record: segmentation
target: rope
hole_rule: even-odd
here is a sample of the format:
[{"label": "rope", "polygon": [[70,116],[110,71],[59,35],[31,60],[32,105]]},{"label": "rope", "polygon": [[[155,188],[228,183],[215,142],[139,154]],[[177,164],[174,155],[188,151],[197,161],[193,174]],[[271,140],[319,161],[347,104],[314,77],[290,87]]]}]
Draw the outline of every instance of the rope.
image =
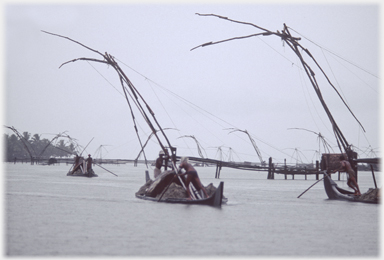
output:
[{"label": "rope", "polygon": [[350,61],[345,58],[344,58],[332,51],[318,44],[311,40],[307,37],[303,35],[297,31],[290,27],[287,27],[291,30],[302,36],[302,37],[306,39],[315,45],[324,50],[325,50],[330,53],[339,58],[352,65],[369,74],[374,77],[379,78],[378,76],[359,66]]}]

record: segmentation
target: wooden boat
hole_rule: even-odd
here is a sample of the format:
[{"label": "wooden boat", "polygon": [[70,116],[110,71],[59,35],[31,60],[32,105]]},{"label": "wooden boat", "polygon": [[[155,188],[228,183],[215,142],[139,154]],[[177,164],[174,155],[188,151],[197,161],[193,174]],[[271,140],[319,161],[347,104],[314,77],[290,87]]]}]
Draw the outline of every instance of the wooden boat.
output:
[{"label": "wooden boat", "polygon": [[[159,202],[174,203],[194,205],[207,205],[217,207],[221,207],[222,203],[226,203],[227,199],[223,197],[223,193],[224,183],[220,181],[220,184],[208,198],[200,198],[192,200],[188,200],[185,194],[177,194],[177,197],[168,197],[165,195],[169,187],[175,186],[179,182],[178,179],[174,180],[174,172],[170,171],[166,171],[164,172],[154,180],[152,181],[149,176],[148,171],[146,171],[146,184],[140,188],[140,190],[135,194],[137,198],[147,200]],[[214,187],[211,184],[207,186]],[[209,195],[209,191],[207,190],[207,191]]]},{"label": "wooden boat", "polygon": [[[336,200],[341,200],[355,202],[361,202],[378,204],[379,200],[377,196],[376,197],[377,189],[369,189],[368,192],[363,194],[359,196],[354,195],[354,192],[346,190],[341,188],[333,181],[329,175],[326,175],[323,180],[326,193],[329,199]],[[368,196],[369,194],[375,192],[374,196]]]},{"label": "wooden boat", "polygon": [[[76,155],[74,164],[72,165],[73,169],[71,168],[67,174],[67,176],[86,177],[98,177],[98,176],[93,170],[93,169],[88,167],[88,160],[84,159],[84,157]],[[92,162],[91,160],[90,164]]]},{"label": "wooden boat", "polygon": [[98,177],[98,175],[92,170],[94,169],[89,169],[87,173],[87,171],[84,172],[80,169],[79,169],[74,172],[71,171],[67,173],[67,176],[82,177]]}]

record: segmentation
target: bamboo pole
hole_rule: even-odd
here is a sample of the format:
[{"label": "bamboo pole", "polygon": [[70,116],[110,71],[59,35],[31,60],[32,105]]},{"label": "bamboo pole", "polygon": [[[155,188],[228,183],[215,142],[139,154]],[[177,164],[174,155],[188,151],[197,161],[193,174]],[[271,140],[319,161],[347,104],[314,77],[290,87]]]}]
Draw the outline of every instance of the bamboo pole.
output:
[{"label": "bamboo pole", "polygon": [[377,190],[377,185],[375,177],[374,170],[372,164],[370,164],[370,166],[372,173],[373,178],[375,187]]},{"label": "bamboo pole", "polygon": [[326,177],[327,176],[330,174],[325,174],[324,177],[317,181],[313,184],[307,189],[296,198],[299,198],[311,188]]},{"label": "bamboo pole", "polygon": [[342,150],[341,145],[345,151],[350,150],[350,146],[339,128],[323,98],[315,76],[314,72],[311,68],[305,61],[302,55],[301,56],[301,51],[307,54],[310,58],[316,65],[328,82],[330,84],[344,104],[363,130],[365,133],[365,129],[346,103],[340,94],[331,82],[321,67],[311,53],[298,42],[302,38],[294,37],[293,38],[288,28],[285,24],[281,33],[280,31],[274,32],[266,29],[256,25],[252,23],[239,21],[231,19],[227,17],[222,16],[214,14],[202,14],[196,13],[197,15],[202,16],[211,16],[226,20],[232,22],[252,26],[264,32],[244,36],[231,38],[214,42],[210,42],[202,44],[191,49],[191,51],[199,47],[203,47],[216,44],[221,43],[228,41],[260,36],[268,36],[272,35],[280,37],[292,50],[298,57],[302,65],[304,70],[308,77],[331,123],[336,139],[340,151]]},{"label": "bamboo pole", "polygon": [[[131,112],[132,119],[134,123],[134,127],[140,144],[143,150],[143,146],[137,129],[137,128],[133,111],[128,96],[130,96],[139,111],[151,130],[154,136],[157,138],[158,142],[165,154],[169,156],[168,150],[165,147],[159,137],[153,123],[145,111],[144,106],[152,117],[152,119],[158,127],[169,146],[172,154],[172,158],[175,158],[175,152],[176,150],[171,144],[163,129],[158,122],[156,118],[154,113],[146,101],[132,83],[118,64],[111,55],[106,52],[104,54],[70,38],[60,35],[52,33],[45,31],[41,32],[67,39],[88,49],[102,56],[104,60],[100,60],[92,58],[77,58],[66,62],[62,64],[59,68],[68,63],[77,61],[81,60],[86,61],[90,61],[103,63],[113,67],[118,74],[123,91]],[[177,170],[176,164],[176,160],[171,160],[172,164],[173,170]],[[185,186],[179,176],[179,178],[185,189]],[[144,151],[143,154],[146,161],[146,157]]]}]

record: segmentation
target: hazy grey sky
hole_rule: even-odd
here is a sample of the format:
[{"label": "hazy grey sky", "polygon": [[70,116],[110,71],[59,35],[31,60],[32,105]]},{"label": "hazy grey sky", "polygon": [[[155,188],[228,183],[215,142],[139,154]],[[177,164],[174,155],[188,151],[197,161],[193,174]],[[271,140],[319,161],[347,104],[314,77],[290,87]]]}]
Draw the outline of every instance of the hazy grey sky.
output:
[{"label": "hazy grey sky", "polygon": [[[234,23],[213,17],[201,17],[194,13],[213,13],[233,19],[252,23],[272,31],[282,30],[285,22],[293,35],[302,38],[301,44],[312,53],[365,128],[365,134],[317,69],[316,75],[325,100],[349,143],[366,153],[359,152],[361,157],[367,157],[367,150],[373,149],[379,156],[379,38],[379,4],[327,4],[323,5],[275,4],[270,5],[257,3],[249,4],[85,4],[69,5],[5,4],[5,125],[14,126],[18,131],[42,134],[41,138],[50,138],[64,131],[84,146],[94,137],[86,152],[94,154],[98,147],[104,144],[103,158],[135,158],[140,150],[128,106],[123,96],[117,75],[113,69],[101,64],[78,61],[59,68],[62,63],[80,57],[101,58],[94,53],[70,41],[43,33],[43,30],[69,37],[103,53],[107,52],[114,56],[133,83],[150,105],[162,127],[178,129],[166,131],[171,143],[178,148],[178,155],[198,156],[196,145],[192,138],[179,138],[185,135],[194,135],[204,149],[204,154],[210,158],[219,158],[218,147],[222,146],[223,159],[228,158],[231,149],[234,160],[259,162],[258,158],[247,136],[241,133],[231,133],[227,128],[246,130],[252,135],[265,160],[272,156],[276,162],[295,162],[295,147],[304,162],[315,161],[319,145],[318,137],[313,133],[287,128],[303,128],[320,133],[334,146],[334,151],[338,152],[330,123],[295,54],[275,36],[261,36],[190,50],[199,44],[261,32],[253,27]],[[146,149],[147,158],[154,160],[160,149],[154,137]],[[144,143],[151,131],[136,112],[141,137]]]}]

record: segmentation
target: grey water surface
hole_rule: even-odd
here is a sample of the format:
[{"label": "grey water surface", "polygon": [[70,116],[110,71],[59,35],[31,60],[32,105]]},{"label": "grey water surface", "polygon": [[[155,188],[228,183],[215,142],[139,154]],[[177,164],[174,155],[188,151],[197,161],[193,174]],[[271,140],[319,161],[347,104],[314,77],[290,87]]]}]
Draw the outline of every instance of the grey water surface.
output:
[{"label": "grey water surface", "polygon": [[[380,234],[379,211],[381,205],[328,200],[321,180],[300,198],[296,198],[317,180],[310,175],[306,181],[303,176],[285,179],[283,175],[275,175],[275,180],[266,180],[267,172],[245,171],[223,168],[219,179],[214,179],[216,167],[197,167],[200,178],[205,186],[212,182],[216,187],[220,181],[224,181],[224,194],[228,199],[228,203],[220,208],[198,205],[186,205],[159,203],[137,199],[134,194],[145,183],[145,164],[135,167],[131,164],[102,166],[118,175],[117,177],[94,165],[95,172],[100,177],[93,178],[65,176],[71,165],[62,164],[52,166],[5,163],[4,208],[5,225],[4,230],[5,252],[6,256],[95,256],[150,257],[154,256],[243,257],[285,256],[342,257],[350,256],[367,257],[379,256]],[[371,172],[359,172],[359,183],[361,192],[365,192],[374,185]],[[343,188],[347,188],[345,175],[341,175],[341,180],[336,182]],[[381,188],[380,173],[376,173],[376,179]],[[152,168],[148,168],[152,176]],[[333,179],[337,179],[337,175],[333,175]]]}]

